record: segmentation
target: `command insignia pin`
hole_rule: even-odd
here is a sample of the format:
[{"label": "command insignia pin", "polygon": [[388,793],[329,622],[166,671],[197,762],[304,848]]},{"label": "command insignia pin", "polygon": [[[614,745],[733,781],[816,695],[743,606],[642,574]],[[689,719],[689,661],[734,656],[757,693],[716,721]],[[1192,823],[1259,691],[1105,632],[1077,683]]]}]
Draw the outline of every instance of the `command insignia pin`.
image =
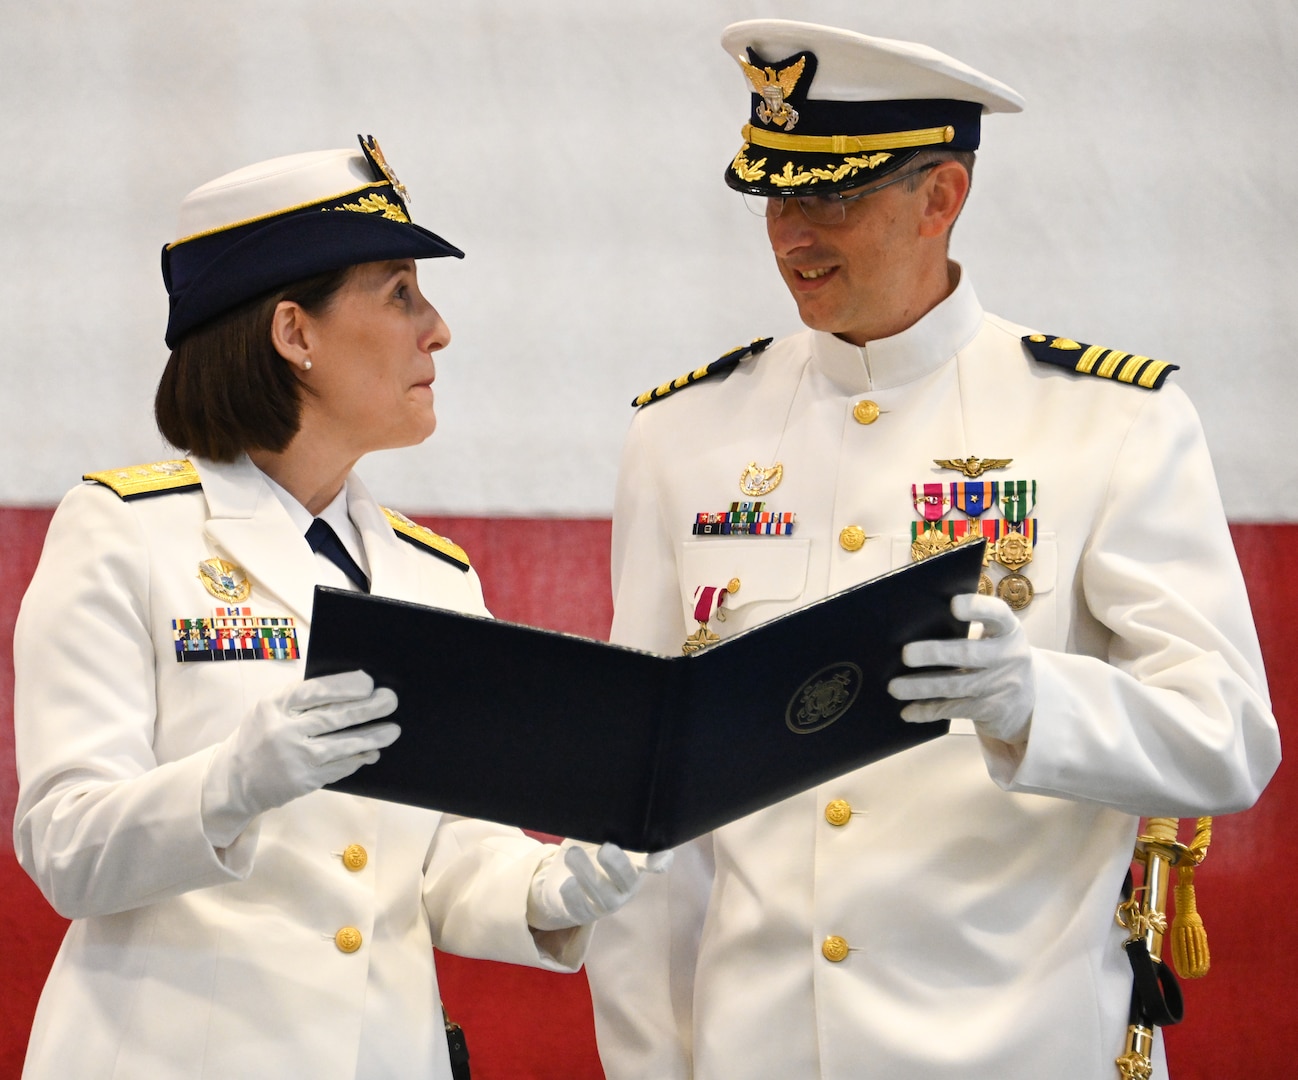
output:
[{"label": "command insignia pin", "polygon": [[237,603],[247,598],[251,590],[250,583],[241,568],[217,558],[212,558],[199,563],[199,578],[208,593],[219,600],[228,603]]},{"label": "command insignia pin", "polygon": [[754,461],[749,463],[741,475],[739,483],[740,489],[743,494],[754,497],[766,495],[778,486],[783,477],[783,464],[778,462],[767,468],[760,467]]}]

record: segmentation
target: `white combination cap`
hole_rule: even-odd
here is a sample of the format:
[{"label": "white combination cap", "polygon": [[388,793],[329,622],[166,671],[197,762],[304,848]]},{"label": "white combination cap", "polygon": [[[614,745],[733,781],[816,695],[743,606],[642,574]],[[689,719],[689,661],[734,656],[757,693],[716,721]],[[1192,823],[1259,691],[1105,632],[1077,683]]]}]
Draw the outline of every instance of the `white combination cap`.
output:
[{"label": "white combination cap", "polygon": [[898,169],[924,149],[975,150],[979,145],[983,113],[1021,111],[1024,100],[1010,87],[941,52],[921,44],[869,36],[843,29],[785,20],[752,20],[733,24],[723,31],[722,45],[739,63],[753,89],[751,117],[742,130],[744,143],[726,171],[727,184],[739,190],[762,195],[814,194],[856,187]]}]

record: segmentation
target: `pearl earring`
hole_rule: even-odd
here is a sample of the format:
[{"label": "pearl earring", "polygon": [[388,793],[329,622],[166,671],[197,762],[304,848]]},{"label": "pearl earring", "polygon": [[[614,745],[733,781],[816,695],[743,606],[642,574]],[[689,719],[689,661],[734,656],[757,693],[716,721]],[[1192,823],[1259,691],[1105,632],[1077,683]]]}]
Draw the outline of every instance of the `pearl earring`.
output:
[{"label": "pearl earring", "polygon": [[303,371],[309,371],[312,367],[312,362],[309,358],[304,361],[303,366]]}]

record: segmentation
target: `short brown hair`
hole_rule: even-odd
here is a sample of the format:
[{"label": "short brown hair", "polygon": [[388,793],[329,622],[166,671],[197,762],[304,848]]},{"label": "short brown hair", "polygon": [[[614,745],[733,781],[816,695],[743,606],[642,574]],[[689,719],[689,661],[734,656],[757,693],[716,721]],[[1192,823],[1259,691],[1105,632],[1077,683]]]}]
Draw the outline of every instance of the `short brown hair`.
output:
[{"label": "short brown hair", "polygon": [[271,323],[278,303],[291,300],[313,315],[325,311],[352,271],[351,267],[310,277],[248,301],[196,327],[182,337],[169,357],[155,395],[155,418],[162,436],[184,452],[219,462],[228,462],[251,450],[283,451],[300,427],[302,385],[271,341]]},{"label": "short brown hair", "polygon": [[[972,187],[972,178],[976,157],[975,152],[968,150],[952,150],[939,149],[922,151],[911,163],[915,169],[903,185],[909,191],[917,191],[921,181],[921,173],[927,165],[948,161],[953,161],[963,166]],[[946,233],[946,244],[949,251],[951,235],[964,206]]]},{"label": "short brown hair", "polygon": [[938,149],[921,151],[909,164],[915,170],[905,184],[907,189],[913,191],[918,189],[921,180],[918,174],[920,169],[927,165],[945,161],[955,161],[964,168],[972,183],[976,155],[974,151],[961,151]]}]

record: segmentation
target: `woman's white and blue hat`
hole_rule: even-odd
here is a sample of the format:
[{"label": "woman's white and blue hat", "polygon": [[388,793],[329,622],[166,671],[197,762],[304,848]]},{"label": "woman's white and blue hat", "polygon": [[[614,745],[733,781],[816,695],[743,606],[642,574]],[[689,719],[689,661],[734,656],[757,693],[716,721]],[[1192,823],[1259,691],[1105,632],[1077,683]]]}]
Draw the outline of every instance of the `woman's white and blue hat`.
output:
[{"label": "woman's white and blue hat", "polygon": [[359,137],[360,150],[342,149],[295,154],[254,164],[217,178],[189,193],[180,205],[178,239],[162,248],[162,273],[171,303],[165,342],[172,348],[192,329],[242,303],[292,282],[360,263],[403,258],[463,257],[463,251],[410,220],[407,194],[372,137]]}]

